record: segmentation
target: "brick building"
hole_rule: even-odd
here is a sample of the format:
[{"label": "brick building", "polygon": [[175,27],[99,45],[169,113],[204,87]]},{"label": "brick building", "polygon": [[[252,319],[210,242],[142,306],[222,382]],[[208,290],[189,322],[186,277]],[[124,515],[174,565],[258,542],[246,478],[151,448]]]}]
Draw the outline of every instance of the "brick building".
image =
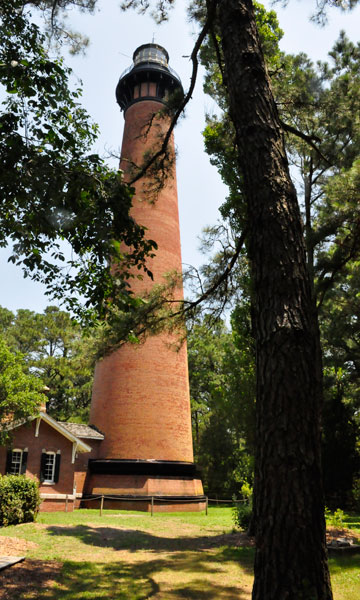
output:
[{"label": "brick building", "polygon": [[96,428],[85,425],[57,421],[44,411],[40,411],[38,415],[29,421],[11,426],[12,442],[11,449],[0,446],[0,474],[24,474],[39,481],[41,501],[40,511],[64,510],[66,506],[68,510],[78,507],[86,486],[88,475],[88,460],[97,457],[100,443],[105,437]]}]

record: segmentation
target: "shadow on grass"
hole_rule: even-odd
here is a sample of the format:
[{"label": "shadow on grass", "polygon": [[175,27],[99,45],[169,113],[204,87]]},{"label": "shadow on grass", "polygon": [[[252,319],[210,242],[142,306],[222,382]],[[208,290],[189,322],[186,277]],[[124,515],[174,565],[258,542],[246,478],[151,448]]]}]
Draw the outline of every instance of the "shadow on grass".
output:
[{"label": "shadow on grass", "polygon": [[[61,574],[54,588],[44,591],[37,596],[37,600],[76,600],[80,598],[90,600],[97,600],[103,598],[114,600],[144,600],[153,597],[164,600],[178,599],[215,600],[220,598],[226,600],[249,600],[249,590],[237,585],[232,585],[227,581],[223,582],[223,573],[216,566],[213,556],[209,557],[205,554],[193,554],[187,555],[180,553],[169,560],[159,559],[133,564],[122,562],[102,563],[65,561]],[[241,580],[241,572],[237,577]],[[161,584],[157,582],[158,577]]]},{"label": "shadow on grass", "polygon": [[200,550],[212,548],[217,548],[225,546],[235,546],[239,545],[239,538],[242,534],[225,534],[210,536],[186,537],[180,537],[172,538],[156,536],[139,530],[114,528],[108,527],[92,527],[88,525],[79,525],[75,526],[51,526],[47,527],[47,531],[51,536],[72,537],[90,546],[100,548],[106,548],[114,550],[127,550],[130,552],[135,552],[139,550],[177,552],[181,550]]},{"label": "shadow on grass", "polygon": [[333,574],[341,573],[345,571],[356,570],[360,573],[360,554],[353,555],[345,555],[333,556],[329,557],[329,564],[332,575]]},{"label": "shadow on grass", "polygon": [[[28,560],[18,565],[17,572],[9,570],[0,590],[0,598],[6,600],[77,600],[81,599],[92,600],[108,599],[113,600],[143,600],[153,598],[164,600],[216,600],[220,598],[224,600],[250,600],[250,593],[253,550],[248,548],[223,548],[216,551],[191,552],[179,552],[171,556],[136,562],[119,561],[106,563],[66,561],[62,564],[54,561]],[[228,562],[235,562],[235,571],[230,577],[223,573]]]},{"label": "shadow on grass", "polygon": [[[243,573],[250,574],[252,569],[253,550],[248,548],[222,548],[215,551],[191,552],[182,552],[172,555],[170,559],[160,558],[144,562],[128,563],[124,561],[103,563],[65,561],[62,566],[52,561],[26,561],[17,566],[17,580],[11,583],[11,575],[15,570],[7,570],[7,581],[1,580],[0,598],[8,600],[80,600],[99,600],[103,599],[120,600],[202,600],[250,600],[251,582],[249,576],[244,583]],[[339,557],[330,561],[332,573],[359,569],[358,557]],[[229,562],[234,562],[239,565],[239,570],[233,574],[231,581],[221,570],[221,566]],[[6,586],[8,592],[3,595]]]},{"label": "shadow on grass", "polygon": [[46,594],[60,576],[62,567],[62,563],[55,561],[47,561],[26,559],[26,560],[2,571],[0,575],[0,600],[22,600],[28,598],[50,598],[51,596],[41,594]]}]

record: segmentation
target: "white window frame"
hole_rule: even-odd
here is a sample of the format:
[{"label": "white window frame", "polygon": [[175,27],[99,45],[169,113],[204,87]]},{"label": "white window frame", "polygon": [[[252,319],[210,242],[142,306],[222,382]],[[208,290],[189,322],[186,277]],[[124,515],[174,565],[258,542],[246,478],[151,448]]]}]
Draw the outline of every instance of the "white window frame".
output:
[{"label": "white window frame", "polygon": [[[23,449],[18,448],[14,448],[12,451],[11,457],[10,472],[11,475],[20,475],[21,473],[22,464],[23,458]],[[14,464],[19,468],[14,473],[13,469],[13,465],[14,453],[19,453],[20,455],[20,460]]]},{"label": "white window frame", "polygon": [[52,469],[51,478],[51,479],[46,477],[47,469],[48,465],[46,464],[45,463],[44,472],[44,478],[43,483],[48,484],[54,484],[55,482],[55,476],[56,456],[56,452],[52,451],[47,451],[43,453],[45,453],[47,457],[52,455],[53,459]]}]

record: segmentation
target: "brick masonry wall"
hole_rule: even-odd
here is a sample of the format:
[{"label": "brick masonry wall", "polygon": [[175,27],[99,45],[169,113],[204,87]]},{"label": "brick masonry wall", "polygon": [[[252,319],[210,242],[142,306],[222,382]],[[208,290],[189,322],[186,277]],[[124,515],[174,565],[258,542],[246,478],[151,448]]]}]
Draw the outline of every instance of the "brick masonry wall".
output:
[{"label": "brick masonry wall", "polygon": [[73,512],[75,508],[79,508],[79,501],[77,506],[74,501],[69,499],[67,505],[65,500],[54,500],[46,499],[41,503],[40,508],[40,512],[53,512],[60,511],[65,512],[67,509],[67,512]]},{"label": "brick masonry wall", "polygon": [[[58,483],[52,485],[40,484],[40,493],[48,493],[69,494],[73,494],[74,470],[74,464],[71,463],[72,451],[72,443],[67,439],[43,421],[41,421],[39,431],[39,436],[35,438],[36,419],[29,423],[21,426],[13,430],[13,440],[12,447],[21,449],[28,448],[28,453],[26,475],[34,479],[40,480],[40,464],[42,449],[56,452],[60,449],[61,457],[59,479]],[[1,473],[5,474],[6,464],[6,449],[2,447],[0,450],[0,465]]]},{"label": "brick masonry wall", "polygon": [[[105,458],[174,460],[192,462],[193,458],[186,344],[178,351],[173,349],[175,338],[165,333],[148,339],[139,346],[128,345],[99,362],[96,367],[90,421],[106,434],[99,454]],[[139,223],[147,227],[147,237],[156,241],[158,245],[156,257],[147,263],[154,274],[154,283],[164,283],[163,274],[175,270],[181,274],[181,257],[175,163],[172,172],[155,203],[149,203],[144,194],[144,183],[137,182],[132,214]],[[128,180],[131,162],[142,164],[144,152],[158,143],[158,134],[167,130],[168,122],[164,119],[156,119],[148,132],[144,133],[152,115],[163,107],[158,101],[147,100],[131,105],[125,113],[125,129],[123,138],[121,166]],[[152,286],[151,281],[145,275],[143,280],[133,279],[132,289],[138,294]],[[178,288],[177,297],[182,298],[182,288]],[[172,139],[171,147],[173,153],[174,148]]]},{"label": "brick masonry wall", "polygon": [[88,469],[88,463],[89,459],[94,459],[98,458],[101,441],[99,440],[95,440],[83,439],[83,441],[89,445],[92,449],[90,453],[78,453],[75,462],[74,476],[76,491],[78,493],[83,493],[87,480],[89,476]]},{"label": "brick masonry wall", "polygon": [[[61,457],[59,481],[53,485],[45,484],[40,484],[40,493],[49,494],[65,494],[72,495],[75,487],[78,494],[83,492],[86,479],[88,462],[89,458],[97,458],[100,440],[82,440],[93,448],[90,453],[77,453],[75,463],[72,465],[72,442],[59,433],[46,423],[41,420],[39,431],[39,436],[35,438],[36,419],[29,423],[25,424],[13,430],[13,438],[12,447],[21,449],[28,448],[28,453],[26,475],[40,481],[40,465],[42,450],[55,451],[61,450]],[[41,505],[41,510],[65,510],[65,499],[45,499]],[[5,474],[6,468],[7,449],[0,446],[0,473]],[[73,511],[73,501],[68,499],[68,509]],[[75,504],[79,505],[78,499]]]},{"label": "brick masonry wall", "polygon": [[97,495],[105,494],[110,495],[114,494],[142,496],[160,495],[179,496],[196,496],[204,494],[201,481],[197,479],[174,477],[159,477],[120,475],[102,475],[96,474],[89,477],[89,487],[88,492]]},{"label": "brick masonry wall", "polygon": [[[153,509],[154,512],[199,512],[205,510],[206,506],[206,502],[187,503],[173,502],[163,503],[155,501]],[[151,501],[126,501],[106,500],[105,498],[103,507],[104,509],[113,510],[127,510],[147,512],[151,512]],[[90,502],[85,500],[81,502],[81,508],[90,508],[94,509],[100,507],[100,500]]]}]

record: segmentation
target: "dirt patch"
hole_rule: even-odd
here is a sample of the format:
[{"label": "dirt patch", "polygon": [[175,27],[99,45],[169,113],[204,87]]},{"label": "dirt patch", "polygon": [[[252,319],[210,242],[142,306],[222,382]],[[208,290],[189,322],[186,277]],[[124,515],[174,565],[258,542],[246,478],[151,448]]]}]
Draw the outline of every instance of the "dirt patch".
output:
[{"label": "dirt patch", "polygon": [[26,540],[21,538],[15,537],[0,536],[0,556],[17,556],[25,554],[29,550],[38,547],[38,544]]},{"label": "dirt patch", "polygon": [[26,598],[38,598],[39,592],[53,586],[62,567],[62,563],[52,561],[26,560],[2,571],[0,575],[0,600],[20,600],[26,591]]},{"label": "dirt patch", "polygon": [[344,539],[349,542],[355,544],[360,544],[360,532],[349,529],[343,528],[328,527],[326,533],[326,537],[327,545],[339,538]]}]

